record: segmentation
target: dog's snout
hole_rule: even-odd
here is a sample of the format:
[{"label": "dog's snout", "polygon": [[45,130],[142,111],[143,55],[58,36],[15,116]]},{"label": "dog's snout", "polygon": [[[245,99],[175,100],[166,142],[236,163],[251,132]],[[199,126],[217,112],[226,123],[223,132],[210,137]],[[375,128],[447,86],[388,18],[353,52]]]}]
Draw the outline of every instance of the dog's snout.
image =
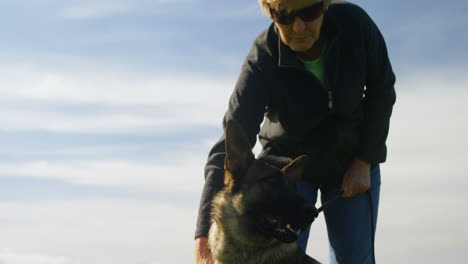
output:
[{"label": "dog's snout", "polygon": [[303,208],[305,222],[310,224],[318,217],[319,213],[316,207],[311,203],[306,203]]}]

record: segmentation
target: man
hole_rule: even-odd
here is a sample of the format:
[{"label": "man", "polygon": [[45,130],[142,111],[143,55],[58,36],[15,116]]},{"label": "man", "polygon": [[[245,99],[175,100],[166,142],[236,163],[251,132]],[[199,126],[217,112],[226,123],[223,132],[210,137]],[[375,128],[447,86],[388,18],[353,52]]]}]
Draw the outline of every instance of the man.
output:
[{"label": "man", "polygon": [[[335,3],[328,0],[259,0],[263,10],[274,20],[269,28],[259,35],[246,59],[231,99],[224,120],[235,119],[247,133],[251,146],[255,145],[257,134],[263,147],[261,157],[279,166],[303,154],[309,155],[312,159],[310,176],[296,186],[298,193],[315,203],[320,188],[322,204],[340,194],[345,197],[324,211],[330,245],[330,263],[375,263],[374,240],[380,189],[380,175],[379,164],[386,160],[386,141],[392,109],[396,98],[394,87],[395,79],[382,35],[370,17],[358,6],[345,2]],[[212,263],[209,247],[206,238],[210,223],[209,215],[211,198],[223,186],[224,136],[211,149],[205,169],[205,182],[197,224],[195,252],[197,263]],[[308,230],[299,237],[299,244],[305,252],[308,235]],[[259,128],[265,116],[264,125]]]}]

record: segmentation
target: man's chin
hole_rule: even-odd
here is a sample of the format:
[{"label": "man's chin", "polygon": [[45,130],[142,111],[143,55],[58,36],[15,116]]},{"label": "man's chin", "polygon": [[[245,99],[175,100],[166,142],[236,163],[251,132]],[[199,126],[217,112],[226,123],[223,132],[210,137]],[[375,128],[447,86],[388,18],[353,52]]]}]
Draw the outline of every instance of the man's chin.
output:
[{"label": "man's chin", "polygon": [[310,50],[313,45],[314,44],[304,43],[296,43],[292,45],[290,45],[290,47],[291,49],[296,52],[305,52],[309,50]]}]

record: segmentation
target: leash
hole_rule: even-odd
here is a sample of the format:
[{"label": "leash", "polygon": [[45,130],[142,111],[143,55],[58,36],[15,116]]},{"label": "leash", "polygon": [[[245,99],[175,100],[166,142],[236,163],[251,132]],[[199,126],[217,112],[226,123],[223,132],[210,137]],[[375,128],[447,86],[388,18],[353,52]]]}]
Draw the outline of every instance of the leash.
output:
[{"label": "leash", "polygon": [[333,203],[340,199],[342,194],[343,194],[344,191],[342,189],[338,195],[329,200],[323,204],[322,205],[321,207],[317,209],[318,214],[319,213],[331,206]]}]

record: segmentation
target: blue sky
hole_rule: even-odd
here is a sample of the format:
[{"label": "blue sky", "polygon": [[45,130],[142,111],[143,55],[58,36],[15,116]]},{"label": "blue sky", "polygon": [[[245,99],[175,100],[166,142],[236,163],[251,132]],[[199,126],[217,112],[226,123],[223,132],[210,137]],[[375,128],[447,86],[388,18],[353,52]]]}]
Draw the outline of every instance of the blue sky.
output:
[{"label": "blue sky", "polygon": [[[0,4],[0,226],[0,264],[144,263],[192,263],[193,233],[203,179],[203,168],[209,149],[221,134],[221,120],[242,63],[254,39],[271,21],[261,13],[257,1],[173,0],[99,0],[2,0]],[[464,242],[460,238],[468,234],[465,224],[468,197],[465,193],[467,165],[467,84],[468,1],[354,1],[369,13],[384,34],[397,80],[398,98],[389,139],[389,160],[382,168],[383,177],[381,212],[376,246],[382,263],[403,262],[426,263],[457,262],[468,257]],[[308,252],[326,263],[328,251],[323,219],[314,224]]]}]

